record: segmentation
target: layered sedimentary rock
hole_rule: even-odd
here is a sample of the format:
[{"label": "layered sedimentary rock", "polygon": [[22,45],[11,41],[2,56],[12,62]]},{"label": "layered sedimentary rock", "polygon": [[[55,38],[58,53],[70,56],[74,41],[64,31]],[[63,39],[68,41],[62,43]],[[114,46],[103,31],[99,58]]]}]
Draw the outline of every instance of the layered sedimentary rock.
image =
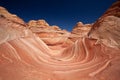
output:
[{"label": "layered sedimentary rock", "polygon": [[[53,48],[57,46],[62,47],[66,47],[72,44],[73,42],[67,37],[69,37],[71,33],[65,30],[61,30],[58,26],[52,25],[54,26],[50,26],[45,20],[36,20],[38,21],[33,20],[31,21],[29,21],[28,24],[30,30],[34,33],[38,35],[50,48]],[[60,49],[59,47],[58,49]]]},{"label": "layered sedimentary rock", "polygon": [[112,5],[103,15],[104,16],[102,16],[96,21],[88,35],[89,35],[89,37],[98,39],[98,43],[103,43],[107,45],[107,46],[116,47],[120,48],[120,34],[119,36],[120,32],[120,1],[118,1]]},{"label": "layered sedimentary rock", "polygon": [[71,40],[75,42],[77,40],[82,37],[86,37],[92,26],[92,24],[83,24],[82,22],[78,22],[74,27],[71,33],[70,38]]},{"label": "layered sedimentary rock", "polygon": [[[67,31],[63,30],[56,26],[51,26],[46,22],[44,20],[40,20],[36,21],[33,20],[28,23],[26,23],[20,19],[16,16],[17,20],[17,22],[10,18],[6,17],[7,16],[2,13],[2,10],[6,10],[5,9],[1,7],[0,14],[2,14],[2,16],[0,16],[0,80],[119,80],[120,78],[120,50],[118,46],[119,44],[119,35],[117,30],[119,30],[119,25],[118,25],[120,22],[119,17],[117,17],[113,15],[107,16],[102,18],[102,23],[99,22],[100,19],[92,25],[83,25],[83,24],[79,22],[76,27],[75,27],[71,33]],[[114,41],[116,41],[116,45],[113,45],[116,47],[111,47],[111,44],[115,44]],[[108,37],[102,37],[102,40],[100,36],[104,36],[103,35]],[[97,26],[94,26],[98,24],[101,24]],[[101,34],[103,30],[104,34]],[[111,35],[115,35],[112,38]],[[10,16],[12,15],[9,12]],[[107,40],[107,43],[104,41]],[[87,33],[89,33],[88,35],[87,37]],[[98,42],[101,40],[102,42]],[[112,26],[109,28],[107,27]],[[107,38],[110,37],[111,39]]]},{"label": "layered sedimentary rock", "polygon": [[13,21],[17,23],[24,24],[24,21],[14,14],[10,14],[5,8],[1,7],[0,8],[0,16],[5,17],[5,18]]}]

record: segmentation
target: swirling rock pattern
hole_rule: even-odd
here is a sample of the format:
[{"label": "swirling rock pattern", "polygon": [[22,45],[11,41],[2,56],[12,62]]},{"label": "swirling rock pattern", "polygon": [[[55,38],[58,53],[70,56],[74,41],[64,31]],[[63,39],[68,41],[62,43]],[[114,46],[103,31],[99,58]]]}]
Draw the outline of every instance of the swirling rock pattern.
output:
[{"label": "swirling rock pattern", "polygon": [[[19,18],[17,23],[12,19],[11,18],[7,19],[3,13],[1,13],[0,20],[0,80],[119,80],[120,78],[120,51],[119,46],[113,45],[117,47],[111,47],[111,45],[112,44],[108,45],[104,41],[109,40],[108,38],[104,38],[103,43],[98,43],[99,35],[96,33],[98,32],[102,29],[104,29],[104,24],[106,24],[107,28],[109,23],[111,26],[111,20],[114,20],[114,22],[118,23],[120,22],[119,18],[113,17],[109,16],[105,18],[105,19],[99,28],[97,32],[93,29],[93,27],[90,33],[88,28],[75,28],[72,33],[62,30],[57,27],[52,27],[43,20],[33,21],[28,23],[24,23],[23,21],[22,25]],[[74,39],[75,35],[79,35],[74,32],[77,31],[82,30],[86,30],[85,34],[82,35],[84,36],[78,36],[78,38]],[[119,34],[116,33],[116,35],[114,34],[115,38],[115,40],[112,36],[111,38],[114,42],[116,40],[119,44]],[[104,33],[107,35],[112,35],[113,33]],[[88,37],[87,36],[88,31],[91,38]],[[114,32],[110,28],[109,31]],[[116,23],[112,25],[116,26]],[[56,38],[55,40],[52,38]],[[118,26],[117,29],[119,29]],[[99,34],[102,35],[104,34]]]}]

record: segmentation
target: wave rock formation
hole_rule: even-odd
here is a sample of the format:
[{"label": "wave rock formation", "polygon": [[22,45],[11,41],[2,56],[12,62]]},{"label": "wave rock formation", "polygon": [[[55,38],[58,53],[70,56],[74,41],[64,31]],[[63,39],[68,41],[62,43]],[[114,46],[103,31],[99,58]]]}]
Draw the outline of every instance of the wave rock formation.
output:
[{"label": "wave rock formation", "polygon": [[95,23],[91,24],[83,24],[82,22],[78,22],[72,31],[73,32],[69,32],[65,30],[61,30],[58,26],[51,26],[44,20],[32,20],[27,23],[26,23],[21,19],[15,15],[14,14],[10,14],[5,8],[1,7],[0,8],[0,80],[120,80],[120,1],[118,1],[112,5]]}]

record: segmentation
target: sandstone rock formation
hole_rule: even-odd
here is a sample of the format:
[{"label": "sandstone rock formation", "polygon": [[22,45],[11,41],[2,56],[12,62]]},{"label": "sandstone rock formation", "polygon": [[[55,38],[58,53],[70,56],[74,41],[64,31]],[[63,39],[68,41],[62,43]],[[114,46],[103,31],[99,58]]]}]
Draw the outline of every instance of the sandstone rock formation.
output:
[{"label": "sandstone rock formation", "polygon": [[89,37],[98,39],[98,43],[103,43],[107,45],[108,46],[115,47],[119,47],[120,49],[120,34],[119,36],[120,32],[120,1],[118,1],[112,5],[103,15],[104,16],[102,16],[96,21],[91,30],[89,33]]},{"label": "sandstone rock formation", "polygon": [[[89,24],[85,25],[80,22],[76,25],[71,33],[65,30],[61,30],[58,26],[50,26],[47,22],[43,20],[39,20],[37,21],[33,20],[27,23],[26,24],[23,20],[16,16],[15,19],[12,14],[8,13],[4,8],[0,7],[0,61],[0,80],[119,80],[120,78],[120,55],[119,42],[120,44],[119,36],[120,36],[119,32],[120,26],[119,27],[120,19],[118,16],[112,15],[104,16],[102,17],[97,21],[93,24]],[[120,4],[119,2],[118,2],[114,4],[114,7]],[[112,12],[110,11],[104,15],[106,15]],[[115,11],[114,14],[117,12],[119,11]],[[98,42],[101,41],[103,42]]]},{"label": "sandstone rock formation", "polygon": [[21,24],[24,24],[24,21],[14,14],[10,14],[5,8],[1,7],[0,8],[0,16],[5,17],[5,18],[13,21]]},{"label": "sandstone rock formation", "polygon": [[37,21],[33,20],[35,21],[31,20],[33,21],[28,22],[29,29],[34,33],[38,35],[50,48],[53,48],[55,44],[55,47],[58,46],[64,47],[62,46],[66,47],[72,44],[73,43],[68,37],[70,36],[70,32],[69,32],[65,30],[61,30],[58,26],[52,25],[54,26],[50,26],[45,20],[39,20]]},{"label": "sandstone rock formation", "polygon": [[92,24],[83,24],[82,22],[78,22],[74,27],[71,33],[70,37],[72,41],[75,41],[82,37],[86,37],[92,26]]}]

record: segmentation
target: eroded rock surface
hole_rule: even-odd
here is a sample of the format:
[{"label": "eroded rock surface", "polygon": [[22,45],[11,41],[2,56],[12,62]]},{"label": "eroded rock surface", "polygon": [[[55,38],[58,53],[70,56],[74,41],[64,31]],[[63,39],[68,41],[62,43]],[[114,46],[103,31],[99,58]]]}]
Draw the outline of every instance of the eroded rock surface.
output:
[{"label": "eroded rock surface", "polygon": [[[43,20],[39,20],[37,21],[33,20],[28,23],[24,23],[24,21],[22,21],[16,16],[18,20],[18,22],[14,21],[13,17],[9,17],[4,13],[0,11],[1,16],[0,17],[0,80],[119,80],[120,78],[120,56],[119,41],[120,43],[119,36],[119,25],[120,21],[119,17],[112,15],[104,17],[103,18],[102,22],[100,21],[102,18],[100,19],[92,25],[92,24],[85,25],[79,22],[74,28],[72,32],[69,32],[65,30],[61,30],[58,26],[50,26],[47,22]],[[6,11],[5,12],[11,16],[11,14]],[[116,47],[111,47],[111,45],[113,45]],[[98,42],[101,40],[103,42]],[[1,7],[1,9],[5,9]],[[93,38],[88,38],[91,37]]]},{"label": "eroded rock surface", "polygon": [[83,24],[82,22],[78,22],[74,27],[72,31],[70,36],[71,40],[75,42],[77,40],[82,37],[86,37],[92,26],[92,24]]},{"label": "eroded rock surface", "polygon": [[0,16],[5,17],[5,18],[13,21],[17,23],[24,24],[24,21],[14,14],[9,13],[5,8],[1,7],[0,8]]},{"label": "eroded rock surface", "polygon": [[73,42],[67,37],[69,37],[71,33],[65,30],[61,30],[58,26],[52,25],[54,26],[50,26],[45,20],[39,20],[37,21],[33,20],[29,22],[28,21],[29,28],[32,32],[38,35],[49,47],[54,48],[54,46],[57,46],[62,47],[60,46],[65,47],[66,47],[72,44]]},{"label": "eroded rock surface", "polygon": [[120,1],[118,1],[112,5],[103,15],[104,16],[102,16],[96,21],[88,35],[89,35],[89,37],[98,39],[98,43],[103,43],[108,46],[115,47],[116,47],[120,48]]}]

